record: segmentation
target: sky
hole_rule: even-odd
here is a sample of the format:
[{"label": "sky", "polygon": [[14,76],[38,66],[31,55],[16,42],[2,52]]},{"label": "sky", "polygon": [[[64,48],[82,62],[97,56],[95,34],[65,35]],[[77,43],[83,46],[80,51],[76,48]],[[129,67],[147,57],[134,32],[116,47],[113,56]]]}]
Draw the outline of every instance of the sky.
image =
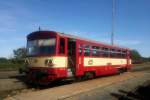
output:
[{"label": "sky", "polygon": [[[112,28],[112,0],[0,0],[0,53],[0,57],[6,57],[8,58],[13,56],[13,50],[22,47],[26,47],[26,36],[33,31],[37,31],[39,26],[40,26],[42,30],[49,30],[71,34],[91,39],[103,42],[110,43],[110,39]],[[150,5],[150,0],[116,0],[115,23],[115,31],[114,41],[116,45],[120,45],[124,47],[127,47],[131,49],[135,49],[139,51],[142,56],[146,57],[150,57]]]}]

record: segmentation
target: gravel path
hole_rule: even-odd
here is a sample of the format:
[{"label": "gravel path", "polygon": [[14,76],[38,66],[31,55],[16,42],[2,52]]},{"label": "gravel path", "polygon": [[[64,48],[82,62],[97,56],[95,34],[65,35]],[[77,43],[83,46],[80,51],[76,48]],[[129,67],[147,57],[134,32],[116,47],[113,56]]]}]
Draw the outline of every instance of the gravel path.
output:
[{"label": "gravel path", "polygon": [[103,87],[109,87],[113,86],[114,87],[113,85],[120,86],[122,87],[121,83],[128,85],[128,81],[130,83],[135,82],[133,84],[129,84],[130,87],[134,87],[134,88],[138,85],[134,84],[135,83],[142,84],[146,81],[149,80],[150,74],[148,74],[141,72],[128,72],[121,75],[118,75],[106,77],[90,80],[88,81],[80,82],[72,84],[61,86],[48,89],[41,90],[37,91],[33,91],[25,93],[21,93],[17,95],[10,97],[9,97],[4,100],[34,100],[32,99],[41,100],[55,100],[68,99],[72,99],[77,100],[75,99],[80,99],[84,100],[86,96],[87,100],[90,96],[87,97],[87,93],[89,93],[88,95],[91,95],[92,98],[88,100],[91,100],[93,97],[91,91],[95,91],[93,93],[98,89],[105,93],[103,89],[105,88]]},{"label": "gravel path", "polygon": [[[130,96],[127,95],[133,93],[134,94],[137,88],[144,85],[145,84],[150,83],[150,72],[149,74],[145,74],[145,75],[141,77],[142,76],[132,78],[128,80],[125,80],[121,82],[118,82],[115,84],[110,85],[102,87],[103,88],[99,88],[86,92],[85,92],[81,94],[73,96],[71,96],[65,99],[66,100],[150,100],[150,98],[146,99],[137,99],[138,96],[134,97],[134,95]],[[145,92],[147,91],[143,91],[143,93]]]}]

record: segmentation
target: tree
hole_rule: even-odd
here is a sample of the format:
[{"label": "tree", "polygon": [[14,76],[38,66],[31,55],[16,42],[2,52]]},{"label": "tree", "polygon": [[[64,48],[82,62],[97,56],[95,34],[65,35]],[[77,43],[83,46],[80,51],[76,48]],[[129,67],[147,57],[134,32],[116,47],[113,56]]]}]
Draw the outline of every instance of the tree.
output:
[{"label": "tree", "polygon": [[21,48],[19,48],[15,50],[13,50],[14,56],[16,59],[21,59],[26,57],[27,52],[25,47]]},{"label": "tree", "polygon": [[24,63],[24,58],[26,57],[27,53],[26,48],[24,47],[20,48],[19,48],[15,50],[13,50],[14,58],[10,60],[12,61],[10,62],[17,63]]},{"label": "tree", "polygon": [[7,58],[1,57],[0,58],[0,63],[7,63],[8,62]]},{"label": "tree", "polygon": [[138,51],[136,50],[131,50],[131,58],[133,61],[133,62],[137,63],[142,61],[142,57]]}]

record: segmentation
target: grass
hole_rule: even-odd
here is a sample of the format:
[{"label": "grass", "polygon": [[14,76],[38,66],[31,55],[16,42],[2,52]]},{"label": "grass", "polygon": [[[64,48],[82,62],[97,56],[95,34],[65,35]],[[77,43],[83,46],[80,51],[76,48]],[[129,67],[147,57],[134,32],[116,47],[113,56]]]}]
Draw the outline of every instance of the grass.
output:
[{"label": "grass", "polygon": [[140,66],[150,66],[150,62],[143,62],[145,63],[138,64],[134,64],[132,65],[136,67],[137,65],[137,67]]},{"label": "grass", "polygon": [[14,70],[18,70],[20,68],[24,66],[24,64],[20,64],[16,63],[18,64],[10,63],[0,63],[0,71]]}]

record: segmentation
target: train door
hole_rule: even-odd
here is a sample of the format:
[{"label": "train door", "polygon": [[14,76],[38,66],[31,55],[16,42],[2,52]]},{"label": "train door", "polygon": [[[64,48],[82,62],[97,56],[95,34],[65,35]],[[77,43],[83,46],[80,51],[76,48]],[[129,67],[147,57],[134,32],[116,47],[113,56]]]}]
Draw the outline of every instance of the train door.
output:
[{"label": "train door", "polygon": [[76,76],[82,76],[84,73],[84,67],[83,63],[84,59],[84,49],[82,45],[83,44],[79,44],[77,41],[76,55],[76,64],[77,62],[76,69]]},{"label": "train door", "polygon": [[130,53],[127,49],[127,55],[126,53],[127,57],[127,68],[130,69],[129,67],[130,63]]},{"label": "train door", "polygon": [[75,75],[76,67],[76,40],[74,39],[68,39],[68,76],[71,77]]}]

